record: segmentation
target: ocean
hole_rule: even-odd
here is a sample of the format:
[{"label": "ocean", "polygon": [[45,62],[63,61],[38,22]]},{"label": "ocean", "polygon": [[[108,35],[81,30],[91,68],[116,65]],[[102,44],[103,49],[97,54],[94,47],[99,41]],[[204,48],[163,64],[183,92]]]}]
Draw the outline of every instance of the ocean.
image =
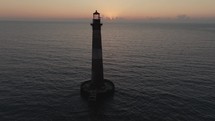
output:
[{"label": "ocean", "polygon": [[203,23],[103,23],[102,30],[103,61],[104,63],[104,77],[112,81],[115,85],[115,92],[113,96],[109,97],[93,106],[85,99],[80,96],[80,84],[85,81],[91,79],[92,30],[90,23],[84,22],[2,22],[0,24],[0,121],[214,121],[215,119],[215,28],[215,24]]}]

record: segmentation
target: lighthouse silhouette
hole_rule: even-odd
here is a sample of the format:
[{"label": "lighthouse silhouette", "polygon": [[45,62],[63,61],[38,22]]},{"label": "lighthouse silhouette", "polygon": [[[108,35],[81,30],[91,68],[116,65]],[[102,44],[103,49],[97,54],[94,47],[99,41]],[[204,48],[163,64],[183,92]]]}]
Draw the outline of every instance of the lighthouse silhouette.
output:
[{"label": "lighthouse silhouette", "polygon": [[102,25],[101,20],[100,13],[97,12],[97,9],[94,14],[93,12],[93,23],[91,23],[92,29],[93,30],[92,37],[92,63],[91,76],[91,80],[83,82],[81,85],[81,95],[88,98],[90,102],[91,101],[96,101],[97,99],[107,97],[108,95],[112,95],[114,93],[114,89],[115,89],[114,85],[110,80],[104,79],[103,68],[103,63],[102,50],[102,46],[101,27]]}]

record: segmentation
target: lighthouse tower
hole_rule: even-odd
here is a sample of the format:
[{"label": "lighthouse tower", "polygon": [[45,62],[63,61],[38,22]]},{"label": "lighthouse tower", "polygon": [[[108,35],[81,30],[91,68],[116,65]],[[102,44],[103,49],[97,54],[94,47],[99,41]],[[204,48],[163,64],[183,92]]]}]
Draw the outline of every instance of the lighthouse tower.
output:
[{"label": "lighthouse tower", "polygon": [[100,14],[96,11],[93,15],[93,21],[92,25],[91,23],[93,32],[92,43],[92,76],[91,74],[92,85],[91,83],[92,88],[103,88],[104,84],[103,71],[103,66],[102,49],[101,32],[101,27],[102,25],[100,21]]},{"label": "lighthouse tower", "polygon": [[101,97],[105,97],[114,93],[114,85],[110,80],[104,79],[103,70],[103,64],[102,49],[102,45],[101,28],[102,24],[101,21],[100,12],[99,14],[96,10],[94,14],[93,12],[93,22],[91,23],[92,29],[92,63],[91,76],[91,80],[83,82],[81,85],[81,92],[82,96],[87,97],[91,101],[95,101],[99,98]]}]

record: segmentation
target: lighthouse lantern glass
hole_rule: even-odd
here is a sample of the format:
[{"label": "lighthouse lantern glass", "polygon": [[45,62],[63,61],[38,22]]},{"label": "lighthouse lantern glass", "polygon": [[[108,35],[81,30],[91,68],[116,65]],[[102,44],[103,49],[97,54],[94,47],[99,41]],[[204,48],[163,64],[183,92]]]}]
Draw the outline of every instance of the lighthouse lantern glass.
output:
[{"label": "lighthouse lantern glass", "polygon": [[96,11],[93,15],[93,19],[100,19],[100,14]]}]

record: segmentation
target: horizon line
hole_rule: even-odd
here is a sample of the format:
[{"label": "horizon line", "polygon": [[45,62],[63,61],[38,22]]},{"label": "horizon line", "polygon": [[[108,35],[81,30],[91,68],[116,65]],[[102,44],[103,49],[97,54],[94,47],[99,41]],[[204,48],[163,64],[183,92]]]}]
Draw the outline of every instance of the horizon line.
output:
[{"label": "horizon line", "polygon": [[[121,17],[112,19],[108,18],[103,18],[102,21],[107,22],[125,22],[181,22],[185,23],[194,22],[206,22],[215,23],[215,17],[205,18],[191,18],[187,16],[183,15],[173,18],[166,18],[152,17],[135,19],[121,18],[119,18]],[[70,18],[66,19],[54,18],[48,18],[50,19],[44,18],[37,18],[39,19],[31,18],[0,18],[0,21],[15,21],[38,22],[87,22],[92,20],[92,18]]]}]

